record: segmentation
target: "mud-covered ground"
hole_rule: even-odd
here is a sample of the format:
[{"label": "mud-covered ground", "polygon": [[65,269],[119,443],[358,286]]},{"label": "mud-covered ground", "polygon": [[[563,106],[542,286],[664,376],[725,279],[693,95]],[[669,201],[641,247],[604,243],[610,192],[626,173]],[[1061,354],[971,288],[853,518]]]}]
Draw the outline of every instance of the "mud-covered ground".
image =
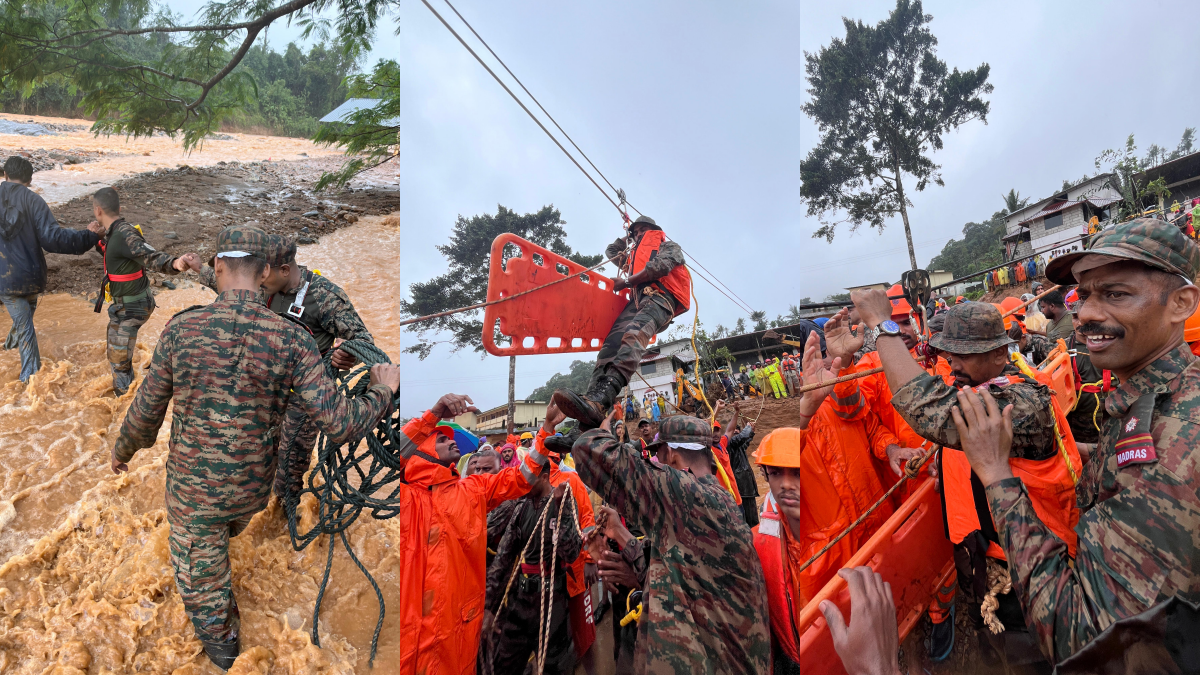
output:
[{"label": "mud-covered ground", "polygon": [[[357,221],[362,215],[383,215],[399,209],[399,192],[386,186],[344,189],[328,189],[316,195],[312,190],[322,171],[338,168],[341,158],[319,157],[295,161],[221,162],[213,166],[160,169],[111,183],[121,196],[123,216],[131,223],[140,224],[148,242],[156,248],[176,255],[195,250],[205,259],[213,252],[217,233],[227,225],[253,223],[269,232],[287,234],[303,244],[316,243],[321,236]],[[82,256],[47,254],[49,276],[47,292],[95,294],[104,270],[99,252],[93,251]],[[50,205],[54,214],[63,226],[81,228],[93,219],[90,196],[81,196],[61,205]],[[151,278],[158,284],[166,275],[151,274]],[[97,182],[96,189],[107,185]],[[35,173],[33,185],[39,184]]]}]

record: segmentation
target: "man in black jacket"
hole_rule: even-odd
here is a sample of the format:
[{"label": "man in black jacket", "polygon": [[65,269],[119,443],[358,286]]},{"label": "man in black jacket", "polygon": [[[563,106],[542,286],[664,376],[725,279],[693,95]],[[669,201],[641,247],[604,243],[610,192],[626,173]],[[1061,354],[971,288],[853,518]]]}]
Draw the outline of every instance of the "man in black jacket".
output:
[{"label": "man in black jacket", "polygon": [[44,250],[53,253],[81,255],[89,251],[100,239],[94,232],[61,227],[42,198],[28,188],[32,179],[33,168],[29,161],[19,156],[12,156],[4,164],[5,181],[0,182],[0,298],[12,320],[12,326],[4,345],[5,349],[19,348],[22,366],[19,380],[24,383],[40,368],[40,358],[33,321],[38,295],[45,290],[47,274]]}]

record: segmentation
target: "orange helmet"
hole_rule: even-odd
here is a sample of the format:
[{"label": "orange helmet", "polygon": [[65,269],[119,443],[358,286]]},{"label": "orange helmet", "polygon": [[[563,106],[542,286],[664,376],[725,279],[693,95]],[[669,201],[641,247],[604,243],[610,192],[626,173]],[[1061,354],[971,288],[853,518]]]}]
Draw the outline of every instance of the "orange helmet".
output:
[{"label": "orange helmet", "polygon": [[1200,341],[1200,308],[1185,322],[1185,341],[1191,343],[1191,342]]},{"label": "orange helmet", "polygon": [[799,468],[803,446],[804,431],[796,428],[785,427],[776,429],[767,435],[762,441],[753,456],[755,461],[760,465],[782,467]]},{"label": "orange helmet", "polygon": [[1003,317],[1004,327],[1005,330],[1011,329],[1013,317],[1011,315],[1007,316],[1003,316],[1006,310],[1001,304],[993,303],[992,304]]},{"label": "orange helmet", "polygon": [[1022,307],[1023,303],[1018,297],[1007,297],[1001,301],[1000,305],[1001,309],[1001,313],[1008,312],[1017,309],[1013,316],[1022,317],[1025,315],[1025,309]]},{"label": "orange helmet", "polygon": [[899,316],[906,317],[911,313],[912,309],[907,299],[903,297],[897,298],[892,296],[904,296],[904,290],[900,284],[895,284],[887,291],[887,295],[891,298],[892,310],[891,316],[895,317]]},{"label": "orange helmet", "polygon": [[965,297],[960,295],[956,297],[956,304],[960,304],[966,301]]}]

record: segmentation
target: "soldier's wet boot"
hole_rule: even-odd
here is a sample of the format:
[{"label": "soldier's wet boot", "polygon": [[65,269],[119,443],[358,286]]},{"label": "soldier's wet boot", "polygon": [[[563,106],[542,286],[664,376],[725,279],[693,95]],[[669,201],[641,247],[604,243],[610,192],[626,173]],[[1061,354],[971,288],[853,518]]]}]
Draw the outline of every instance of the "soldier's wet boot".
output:
[{"label": "soldier's wet boot", "polygon": [[219,642],[203,640],[202,643],[205,652],[213,664],[225,672],[231,668],[240,652],[240,640],[235,640],[232,642]]},{"label": "soldier's wet boot", "polygon": [[546,438],[543,442],[546,449],[552,452],[558,453],[561,457],[571,452],[574,442],[580,437],[580,430],[577,428],[568,433],[561,436],[553,436]]},{"label": "soldier's wet boot", "polygon": [[556,390],[551,399],[564,414],[577,420],[581,431],[591,430],[600,426],[611,409],[617,394],[625,384],[617,376],[605,374],[595,378],[586,393],[581,395],[566,389]]}]

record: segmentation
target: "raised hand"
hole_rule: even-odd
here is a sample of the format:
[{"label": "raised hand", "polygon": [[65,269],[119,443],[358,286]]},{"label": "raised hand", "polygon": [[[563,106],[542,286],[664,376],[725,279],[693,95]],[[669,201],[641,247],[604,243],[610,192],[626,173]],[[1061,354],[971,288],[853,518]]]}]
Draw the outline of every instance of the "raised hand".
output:
[{"label": "raised hand", "polygon": [[843,666],[849,675],[894,675],[900,672],[898,666],[899,639],[894,601],[889,583],[883,582],[882,577],[868,566],[842,570],[837,574],[847,581],[851,599],[851,620],[848,627],[839,608],[832,601],[822,601],[819,606],[827,621],[835,649],[842,661]]},{"label": "raised hand", "polygon": [[860,330],[857,336],[852,333],[849,316],[850,310],[843,308],[825,324],[824,331],[828,356],[841,358],[841,363],[848,366],[851,362],[854,354],[864,346],[865,332]]},{"label": "raised hand", "polygon": [[[802,361],[803,375],[805,386],[835,380],[842,364],[840,356],[833,358],[830,367],[826,368],[821,354],[820,341],[818,334],[814,331],[809,333],[805,346]],[[803,414],[815,411],[825,397],[832,393],[834,385],[830,384],[805,393],[802,406]]]},{"label": "raised hand", "polygon": [[[430,411],[440,419],[449,419],[468,412],[480,412],[473,404],[473,402],[469,396],[448,393],[439,399]],[[374,374],[374,366],[372,369],[372,377]]]}]

